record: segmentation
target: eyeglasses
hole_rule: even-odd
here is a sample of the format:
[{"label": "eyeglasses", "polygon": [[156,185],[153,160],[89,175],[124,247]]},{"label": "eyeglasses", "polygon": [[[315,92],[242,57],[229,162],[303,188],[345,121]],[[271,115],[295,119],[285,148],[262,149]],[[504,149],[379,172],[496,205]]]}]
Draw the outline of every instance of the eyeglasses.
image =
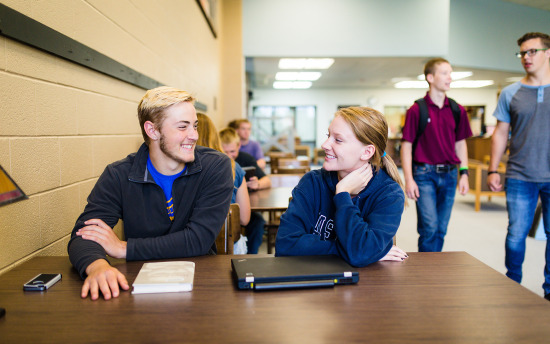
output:
[{"label": "eyeglasses", "polygon": [[549,49],[547,48],[543,49],[530,49],[525,51],[521,51],[515,54],[517,58],[522,58],[526,56],[524,55],[528,55],[530,57],[534,56],[539,51],[545,51]]}]

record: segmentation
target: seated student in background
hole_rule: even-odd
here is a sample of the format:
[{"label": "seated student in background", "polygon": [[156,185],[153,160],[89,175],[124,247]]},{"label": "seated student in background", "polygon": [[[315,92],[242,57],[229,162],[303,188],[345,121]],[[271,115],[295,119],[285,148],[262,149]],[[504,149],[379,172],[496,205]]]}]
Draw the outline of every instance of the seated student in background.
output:
[{"label": "seated student in background", "polygon": [[[244,177],[245,173],[241,166],[232,159],[233,175],[234,185],[233,194],[231,199],[231,203],[239,203],[240,225],[245,226],[249,223],[251,211],[250,208],[250,202],[247,185]],[[211,119],[206,115],[201,113],[197,113],[198,123],[198,139],[197,144],[203,146],[211,148],[223,153],[217,129]]]},{"label": "seated student in background", "polygon": [[251,124],[249,120],[245,119],[239,119],[230,122],[228,126],[234,129],[238,135],[240,139],[240,146],[239,150],[243,152],[247,153],[251,155],[255,158],[258,165],[263,169],[266,167],[266,163],[263,152],[259,143],[259,142],[250,139],[251,131]]},{"label": "seated student in background", "polygon": [[351,265],[361,267],[380,260],[401,261],[408,257],[405,252],[393,244],[393,239],[399,226],[405,202],[402,185],[397,168],[390,156],[385,153],[388,131],[388,127],[383,115],[377,111],[366,107],[341,108],[336,114],[328,129],[328,137],[322,146],[326,154],[322,169],[314,170],[304,175],[292,193],[292,199],[287,210],[282,216],[276,239],[276,256],[303,255],[339,255]]},{"label": "seated student in background", "polygon": [[[247,183],[248,189],[255,190],[269,188],[271,187],[271,181],[257,164],[254,158],[248,154],[243,152],[239,152],[239,145],[240,141],[238,136],[232,128],[226,128],[220,131],[219,136],[221,143],[222,149],[230,158],[235,160],[241,167],[247,167],[251,166],[256,168],[255,172],[255,176],[251,177]],[[248,254],[257,254],[263,239],[265,220],[260,212],[251,212],[250,222],[245,226],[247,239]]]},{"label": "seated student in background", "polygon": [[255,176],[251,178],[247,181],[247,185],[250,190],[254,191],[271,187],[271,180],[257,163],[256,159],[248,153],[239,150],[240,144],[240,140],[234,129],[230,128],[226,128],[220,131],[220,137],[223,151],[231,158],[235,160],[242,167],[255,167]]},{"label": "seated student in background", "polygon": [[[128,261],[190,257],[215,253],[215,240],[227,215],[233,190],[231,162],[226,156],[210,148],[196,147],[197,135],[197,120],[193,97],[187,92],[169,87],[159,87],[146,92],[138,106],[138,116],[143,137],[145,141],[137,152],[107,166],[89,195],[87,205],[75,224],[68,247],[70,261],[85,280],[81,292],[83,298],[90,294],[92,300],[98,299],[100,291],[106,300],[119,296],[119,288],[129,290],[129,284],[124,275],[107,261],[107,255],[116,258],[124,258]],[[121,241],[112,230],[119,220],[123,220],[125,241]]]}]

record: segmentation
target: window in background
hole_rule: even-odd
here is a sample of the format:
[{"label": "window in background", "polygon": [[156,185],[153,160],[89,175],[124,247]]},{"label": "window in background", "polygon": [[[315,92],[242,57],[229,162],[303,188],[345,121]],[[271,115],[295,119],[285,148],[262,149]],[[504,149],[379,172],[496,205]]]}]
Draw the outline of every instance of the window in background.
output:
[{"label": "window in background", "polygon": [[[300,140],[295,140],[295,144],[307,145],[310,146],[312,151],[316,143],[316,106],[254,106],[252,113],[249,119],[252,124],[252,135],[255,140],[259,141],[265,151],[269,151],[272,147],[265,147],[272,142],[276,142],[283,146],[288,147],[288,139],[291,135]],[[279,146],[273,145],[274,150],[283,150]]]}]

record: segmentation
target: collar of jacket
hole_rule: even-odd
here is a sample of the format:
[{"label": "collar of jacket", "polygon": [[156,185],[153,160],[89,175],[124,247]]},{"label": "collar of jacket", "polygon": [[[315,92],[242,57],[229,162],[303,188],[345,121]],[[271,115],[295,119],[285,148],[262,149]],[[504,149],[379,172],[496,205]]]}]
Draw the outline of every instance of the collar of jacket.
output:
[{"label": "collar of jacket", "polygon": [[[147,161],[149,154],[149,149],[147,145],[143,143],[135,154],[134,158],[128,178],[131,181],[142,183],[152,182],[155,183],[150,173],[147,169]],[[186,176],[200,172],[202,168],[200,161],[200,155],[201,157],[199,146],[195,146],[195,158],[193,162],[185,164],[187,168],[186,172],[181,176]]]}]

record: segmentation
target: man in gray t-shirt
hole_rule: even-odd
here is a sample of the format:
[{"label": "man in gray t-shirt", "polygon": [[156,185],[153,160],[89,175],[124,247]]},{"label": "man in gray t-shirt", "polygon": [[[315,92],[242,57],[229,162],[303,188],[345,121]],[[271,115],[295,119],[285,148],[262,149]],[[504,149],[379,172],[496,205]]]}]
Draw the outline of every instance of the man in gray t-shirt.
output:
[{"label": "man in gray t-shirt", "polygon": [[[550,239],[550,36],[543,33],[532,32],[524,35],[517,41],[521,51],[517,54],[527,74],[522,80],[503,89],[494,114],[498,121],[492,139],[492,151],[487,181],[489,188],[494,191],[502,190],[500,177],[496,170],[506,148],[509,134],[511,129],[510,148],[510,155],[508,160],[505,185],[507,206],[509,219],[508,232],[506,239],[506,252],[505,263],[508,277],[520,283],[522,278],[522,265],[525,255],[525,241],[532,224],[539,196],[542,203],[542,213],[546,236]],[[545,298],[550,300],[550,240],[547,240],[546,252],[545,281],[543,285]]]}]

